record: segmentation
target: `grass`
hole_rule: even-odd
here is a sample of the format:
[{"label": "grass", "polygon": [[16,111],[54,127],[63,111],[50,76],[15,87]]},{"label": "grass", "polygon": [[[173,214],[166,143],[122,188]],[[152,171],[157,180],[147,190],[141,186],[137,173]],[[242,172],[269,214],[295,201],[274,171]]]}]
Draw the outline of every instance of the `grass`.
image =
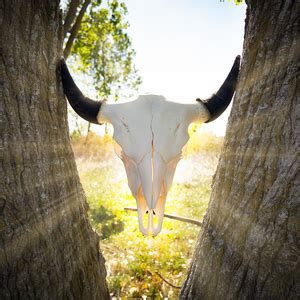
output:
[{"label": "grass", "polygon": [[[194,225],[164,218],[162,232],[155,237],[143,237],[138,228],[137,213],[124,211],[124,207],[136,207],[135,200],[128,189],[125,171],[121,161],[113,155],[112,145],[110,137],[99,138],[93,134],[87,139],[83,137],[77,137],[72,143],[82,184],[90,207],[89,214],[92,225],[101,237],[100,247],[106,260],[107,278],[110,292],[112,297],[123,299],[141,298],[158,299],[178,299],[179,290],[166,283],[163,278],[175,286],[181,286],[185,278],[200,228]],[[214,173],[222,140],[212,137],[207,137],[207,150],[199,152],[199,136],[185,149],[184,158],[178,165],[173,185],[168,195],[166,204],[165,213],[178,215],[201,220],[205,213],[209,201],[211,178]]]}]

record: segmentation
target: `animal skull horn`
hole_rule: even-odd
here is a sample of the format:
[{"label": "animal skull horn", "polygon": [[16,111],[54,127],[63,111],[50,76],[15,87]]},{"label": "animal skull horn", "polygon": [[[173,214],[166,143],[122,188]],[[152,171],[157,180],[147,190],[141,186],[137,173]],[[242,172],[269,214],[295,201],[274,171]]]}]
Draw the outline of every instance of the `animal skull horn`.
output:
[{"label": "animal skull horn", "polygon": [[64,59],[62,57],[61,62],[61,75],[63,86],[64,92],[70,104],[76,113],[81,117],[89,122],[93,123],[98,124],[97,116],[100,110],[102,102],[92,100],[84,96],[75,83],[72,78],[70,74],[67,66]]},{"label": "animal skull horn", "polygon": [[84,97],[73,81],[63,60],[61,64],[62,80],[65,93],[71,105],[80,116],[89,121],[99,124],[107,122],[112,124],[114,129],[113,138],[115,142],[115,152],[122,160],[126,171],[129,187],[137,203],[139,228],[142,233],[156,235],[161,231],[167,194],[171,186],[178,161],[181,159],[182,149],[189,139],[188,130],[189,124],[193,122],[201,123],[213,121],[224,111],[230,102],[235,90],[239,69],[240,58],[237,57],[231,70],[224,83],[216,94],[206,101],[197,100],[195,104],[185,104],[168,101],[163,96],[151,95],[139,96],[136,100],[125,103],[111,104],[96,102]]},{"label": "animal skull horn", "polygon": [[239,72],[240,62],[241,57],[238,55],[235,59],[234,63],[228,75],[223,84],[220,88],[217,93],[213,94],[211,98],[204,100],[198,98],[195,100],[204,104],[210,113],[210,118],[205,122],[207,123],[212,121],[219,117],[226,109],[230,103],[233,95],[235,91]]}]

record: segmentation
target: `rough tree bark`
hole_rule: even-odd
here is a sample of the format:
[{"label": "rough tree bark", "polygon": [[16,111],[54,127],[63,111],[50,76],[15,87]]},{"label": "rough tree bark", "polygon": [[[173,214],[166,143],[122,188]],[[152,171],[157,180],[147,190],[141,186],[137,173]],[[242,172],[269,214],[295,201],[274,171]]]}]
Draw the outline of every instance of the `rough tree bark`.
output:
[{"label": "rough tree bark", "polygon": [[37,0],[33,1],[1,0],[0,5],[0,125],[0,253],[0,299],[109,299],[105,278],[104,260],[99,250],[98,237],[93,231],[87,219],[87,205],[77,172],[73,153],[71,149],[68,134],[66,101],[64,97],[57,67],[62,50],[62,39],[63,33],[58,0]]},{"label": "rough tree bark", "polygon": [[199,238],[187,278],[181,290],[181,299],[295,299],[300,297],[299,234],[299,202],[300,198],[299,163],[299,106],[300,16],[299,1],[287,0],[274,0],[270,1],[248,0],[243,59],[240,78],[227,129],[224,145],[213,181],[212,193],[209,206]]}]

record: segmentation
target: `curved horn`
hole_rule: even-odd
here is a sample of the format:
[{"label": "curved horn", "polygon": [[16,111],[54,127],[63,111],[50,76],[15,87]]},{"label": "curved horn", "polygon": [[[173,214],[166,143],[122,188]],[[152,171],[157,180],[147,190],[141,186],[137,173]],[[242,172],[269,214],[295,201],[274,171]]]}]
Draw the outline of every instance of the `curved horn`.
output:
[{"label": "curved horn", "polygon": [[95,101],[88,98],[84,96],[75,83],[72,78],[70,74],[64,58],[62,58],[60,64],[61,62],[61,75],[63,87],[64,92],[70,104],[74,110],[79,116],[88,121],[92,123],[99,124],[98,119],[97,121],[97,116],[100,110],[101,105],[101,101]]},{"label": "curved horn", "polygon": [[215,94],[210,98],[206,100],[202,100],[197,97],[196,101],[201,102],[205,105],[210,114],[210,117],[205,123],[211,122],[217,118],[223,113],[230,103],[236,88],[239,71],[240,65],[240,60],[241,58],[239,54],[235,59],[234,63],[226,79],[216,94]]}]

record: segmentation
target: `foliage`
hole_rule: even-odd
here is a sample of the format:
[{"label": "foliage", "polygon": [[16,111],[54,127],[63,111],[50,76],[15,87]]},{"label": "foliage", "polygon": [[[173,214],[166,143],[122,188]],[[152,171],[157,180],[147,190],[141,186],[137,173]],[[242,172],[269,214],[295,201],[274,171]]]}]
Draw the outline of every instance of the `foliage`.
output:
[{"label": "foliage", "polygon": [[117,0],[107,1],[107,5],[99,4],[99,1],[92,1],[87,11],[82,20],[79,32],[71,50],[71,54],[79,58],[81,65],[80,69],[93,77],[95,87],[100,97],[108,97],[112,94],[117,101],[120,90],[133,89],[137,89],[142,79],[137,75],[137,71],[133,63],[135,52],[131,45],[131,41],[127,32],[129,25],[125,19],[127,12],[127,8],[124,2]]},{"label": "foliage", "polygon": [[102,137],[98,136],[95,132],[89,132],[88,136],[78,135],[76,131],[71,135],[72,148],[74,152],[77,159],[82,159],[99,160],[99,161],[107,159],[108,156],[111,156],[113,151],[112,138],[111,136],[106,134]]},{"label": "foliage", "polygon": [[[112,154],[112,140],[107,136],[102,138],[92,135],[85,146],[81,141],[82,137],[72,140],[73,146],[76,150],[77,164],[82,184],[87,196],[90,208],[89,212],[92,225],[101,237],[100,246],[106,260],[109,288],[112,296],[128,298],[141,298],[145,296],[151,299],[160,299],[166,297],[170,299],[178,298],[179,290],[172,287],[163,281],[160,275],[176,286],[182,285],[191,259],[200,228],[194,225],[168,219],[164,219],[162,232],[154,238],[150,237],[145,237],[139,232],[136,212],[124,212],[124,207],[135,207],[136,203],[129,190],[125,172],[121,161]],[[187,153],[183,162],[177,169],[178,175],[168,196],[165,212],[178,215],[201,220],[207,208],[210,192],[211,177],[214,172],[217,160],[217,154],[210,150],[208,145],[208,153],[196,153],[196,147],[193,148],[193,152]],[[105,152],[105,158],[95,155],[94,149]],[[108,226],[114,222],[124,225],[116,230],[113,226]],[[78,144],[83,148],[87,147],[87,151],[80,150]],[[87,157],[93,157],[92,161]]]},{"label": "foliage", "polygon": [[[234,0],[234,2],[237,6],[238,5],[244,2],[244,0]],[[224,2],[224,0],[220,0],[220,2]],[[227,0],[229,2],[232,0]]]},{"label": "foliage", "polygon": [[201,126],[200,126],[196,124],[192,124],[189,128],[189,133],[190,139],[188,143],[184,149],[183,154],[185,156],[192,154],[203,152],[217,155],[220,153],[223,143],[224,137],[218,137],[209,132],[202,130]]}]

